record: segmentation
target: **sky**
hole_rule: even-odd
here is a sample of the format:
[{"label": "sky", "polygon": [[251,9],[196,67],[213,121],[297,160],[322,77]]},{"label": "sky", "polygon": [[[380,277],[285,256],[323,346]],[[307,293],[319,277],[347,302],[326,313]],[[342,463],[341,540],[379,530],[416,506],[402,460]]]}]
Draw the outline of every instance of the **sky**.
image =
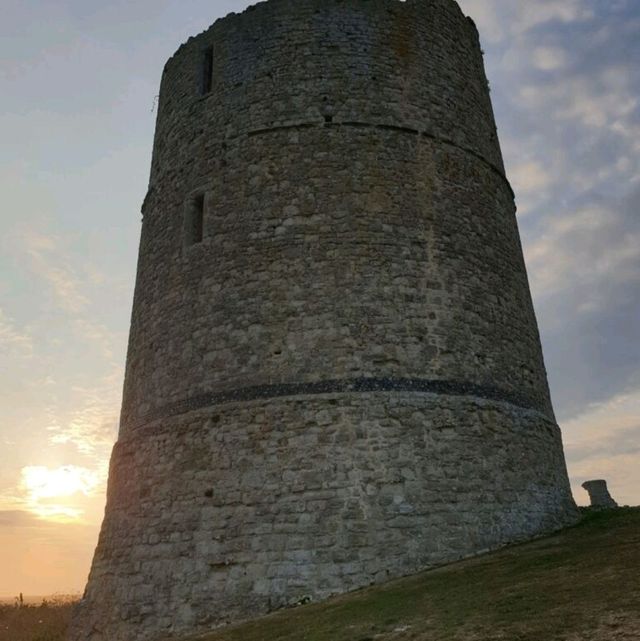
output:
[{"label": "sky", "polygon": [[[163,64],[181,43],[230,11],[240,11],[252,3],[241,0],[113,0],[4,0],[0,28],[0,436],[0,596],[79,592],[83,589],[102,518],[109,454],[116,436],[141,218],[139,213],[148,182],[157,93]],[[562,427],[569,472],[577,503],[589,503],[580,483],[591,478],[607,478],[612,495],[622,504],[640,504],[640,76],[640,4],[633,0],[459,0],[464,11],[475,19],[480,32],[507,172],[516,193],[520,227],[557,418]]]}]

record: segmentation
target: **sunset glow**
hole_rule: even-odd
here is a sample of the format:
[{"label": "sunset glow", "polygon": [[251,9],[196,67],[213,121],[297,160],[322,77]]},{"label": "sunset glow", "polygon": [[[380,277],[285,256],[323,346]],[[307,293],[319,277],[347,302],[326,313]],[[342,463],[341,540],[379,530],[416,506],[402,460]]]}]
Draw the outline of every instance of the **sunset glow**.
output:
[{"label": "sunset glow", "polygon": [[74,504],[73,498],[79,495],[86,497],[90,496],[100,484],[99,476],[89,469],[73,466],[66,466],[53,469],[41,466],[29,466],[22,469],[22,485],[27,497],[26,501],[29,511],[39,517],[44,519],[64,522],[78,520],[85,510]]}]

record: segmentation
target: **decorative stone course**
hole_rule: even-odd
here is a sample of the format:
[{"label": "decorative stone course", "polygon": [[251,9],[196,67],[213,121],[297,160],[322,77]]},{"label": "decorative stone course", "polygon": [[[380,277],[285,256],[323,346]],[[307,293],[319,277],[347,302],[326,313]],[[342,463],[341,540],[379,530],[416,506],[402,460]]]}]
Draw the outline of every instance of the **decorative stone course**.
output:
[{"label": "decorative stone course", "polygon": [[163,72],[149,189],[145,203],[119,438],[112,455],[106,513],[85,596],[73,618],[71,641],[153,641],[255,616],[309,597],[316,600],[552,531],[576,520],[559,433],[554,417],[516,221],[513,194],[504,173],[477,31],[453,0],[271,0],[219,21],[176,51]]},{"label": "decorative stone course", "polygon": [[491,400],[497,400],[516,405],[524,409],[536,407],[529,399],[497,389],[459,382],[439,380],[405,379],[387,379],[359,378],[361,379],[327,380],[318,382],[265,385],[214,393],[191,398],[161,407],[144,417],[139,424],[131,426],[131,430],[144,427],[158,419],[171,417],[192,411],[232,402],[323,394],[343,392],[361,393],[377,391],[416,392],[469,396]]}]

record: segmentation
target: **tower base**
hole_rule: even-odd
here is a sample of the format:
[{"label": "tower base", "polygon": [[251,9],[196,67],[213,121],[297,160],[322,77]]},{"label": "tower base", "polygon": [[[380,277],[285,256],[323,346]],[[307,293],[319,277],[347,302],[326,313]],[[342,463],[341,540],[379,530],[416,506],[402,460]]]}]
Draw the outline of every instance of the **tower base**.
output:
[{"label": "tower base", "polygon": [[155,420],[116,444],[112,457],[106,515],[87,588],[73,622],[71,641],[147,641],[200,631],[309,599],[315,601],[560,529],[578,519],[566,473],[559,428],[542,414],[504,401],[468,395],[381,391],[316,394],[225,403]]}]

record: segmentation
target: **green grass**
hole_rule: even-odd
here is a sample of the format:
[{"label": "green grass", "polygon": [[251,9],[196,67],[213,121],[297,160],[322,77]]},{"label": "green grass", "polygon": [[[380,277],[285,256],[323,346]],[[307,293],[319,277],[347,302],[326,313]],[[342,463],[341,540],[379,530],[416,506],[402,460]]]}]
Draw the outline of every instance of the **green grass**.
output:
[{"label": "green grass", "polygon": [[596,513],[588,512],[580,524],[557,535],[391,583],[334,599],[328,602],[279,612],[259,620],[200,637],[204,641],[526,641],[640,640],[640,508]]}]

